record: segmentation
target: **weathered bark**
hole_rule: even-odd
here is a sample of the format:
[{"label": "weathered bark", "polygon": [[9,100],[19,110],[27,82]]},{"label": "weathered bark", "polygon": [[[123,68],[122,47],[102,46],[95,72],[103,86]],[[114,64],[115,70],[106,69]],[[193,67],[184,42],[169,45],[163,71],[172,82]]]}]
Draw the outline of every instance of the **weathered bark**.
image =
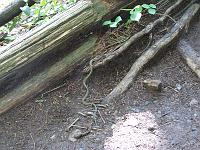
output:
[{"label": "weathered bark", "polygon": [[45,69],[45,70],[37,75],[32,77],[32,78],[25,82],[23,84],[16,88],[11,92],[4,96],[5,97],[0,98],[0,114],[6,111],[16,105],[21,103],[26,100],[28,100],[32,98],[37,95],[37,94],[53,84],[54,84],[60,80],[60,79],[64,78],[67,73],[82,59],[88,55],[88,53],[92,51],[95,45],[97,38],[98,37],[92,37],[83,44],[77,49],[72,52],[61,60],[50,67]]},{"label": "weathered bark", "polygon": [[58,15],[51,19],[51,21],[35,29],[20,37],[15,41],[6,47],[0,50],[0,83],[4,78],[4,77],[14,70],[26,65],[39,57],[48,53],[59,45],[65,42],[69,39],[74,35],[78,33],[91,24],[96,20],[97,16],[92,6],[92,3],[87,1],[81,1],[66,11]]},{"label": "weathered bark", "polygon": [[[5,9],[0,10],[0,26],[1,26],[7,23],[15,17],[19,15],[21,12],[20,7],[23,7],[25,4],[24,0],[14,0],[9,4],[4,8]],[[34,4],[34,1],[33,0],[29,0],[29,4],[30,6]]]},{"label": "weathered bark", "polygon": [[191,20],[199,10],[200,6],[199,4],[193,4],[184,14],[178,22],[177,20],[177,22],[171,30],[158,41],[154,44],[146,51],[136,60],[127,74],[122,80],[105,98],[105,103],[110,103],[111,100],[117,97],[126,91],[131,85],[140,71],[142,71],[142,70],[146,64],[148,64],[162,49],[167,47],[168,46],[176,39],[180,36],[181,33],[183,33],[185,27],[188,26]]},{"label": "weathered bark", "polygon": [[181,55],[187,64],[196,74],[200,79],[200,54],[191,47],[189,43],[188,43],[186,39],[181,39],[178,44],[178,49]]},{"label": "weathered bark", "polygon": [[[98,0],[94,0],[94,3],[84,1],[80,1],[71,8],[61,14],[58,15],[53,18],[47,23],[39,27],[37,27],[33,30],[20,37],[15,41],[6,47],[0,50],[0,114],[25,100],[29,99],[50,86],[54,85],[57,81],[64,78],[66,74],[73,70],[80,62],[84,58],[89,58],[88,53],[94,50],[95,46],[96,38],[92,38],[92,44],[90,40],[84,44],[84,48],[77,49],[73,47],[69,47],[68,43],[81,32],[84,36],[84,30],[91,30],[101,19],[107,16],[111,16],[117,12],[122,7],[130,3],[130,1],[121,1],[118,3],[114,4],[110,7],[105,6],[102,2]],[[40,61],[44,63],[43,59],[50,55],[51,59],[58,51],[57,47],[62,47],[63,43],[65,45],[64,49],[70,49],[70,51],[66,52],[64,58],[51,67],[47,69],[43,68],[44,72],[37,73],[43,69],[40,69],[35,74],[34,70],[41,64]],[[5,86],[7,90],[7,86],[9,86],[8,90],[4,92]],[[82,43],[78,43],[79,46]],[[32,75],[32,70],[34,73]],[[133,1],[131,0],[131,4]]]}]

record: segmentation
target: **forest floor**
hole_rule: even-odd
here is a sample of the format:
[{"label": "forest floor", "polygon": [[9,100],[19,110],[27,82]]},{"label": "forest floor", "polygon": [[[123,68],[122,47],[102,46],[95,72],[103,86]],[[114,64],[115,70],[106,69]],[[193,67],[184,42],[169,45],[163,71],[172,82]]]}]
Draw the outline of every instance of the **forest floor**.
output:
[{"label": "forest floor", "polygon": [[[112,101],[110,107],[100,109],[98,116],[94,120],[89,117],[84,117],[78,114],[78,112],[91,113],[91,108],[85,106],[80,102],[85,93],[83,86],[83,79],[85,75],[81,73],[81,68],[78,68],[66,78],[65,85],[58,89],[43,96],[39,96],[32,100],[7,112],[0,117],[0,149],[3,150],[99,150],[170,150],[200,150],[200,80],[183,61],[175,46],[168,47],[165,55],[149,66],[145,68],[143,72],[139,74],[132,87],[124,94]],[[94,71],[88,83],[90,91],[89,98],[97,101],[108,94],[126,74],[133,61],[125,56],[120,56],[120,57],[111,63]],[[193,25],[188,36],[193,46],[196,50],[200,50],[200,22]],[[142,82],[146,79],[157,79],[162,81],[163,87],[161,92],[152,92],[143,87]],[[85,132],[92,124],[96,126],[90,133],[76,140],[72,137],[72,133],[80,131]],[[68,131],[66,130],[72,122],[78,118],[80,119],[75,123],[80,127],[73,127]],[[81,127],[82,129],[76,129]]]}]

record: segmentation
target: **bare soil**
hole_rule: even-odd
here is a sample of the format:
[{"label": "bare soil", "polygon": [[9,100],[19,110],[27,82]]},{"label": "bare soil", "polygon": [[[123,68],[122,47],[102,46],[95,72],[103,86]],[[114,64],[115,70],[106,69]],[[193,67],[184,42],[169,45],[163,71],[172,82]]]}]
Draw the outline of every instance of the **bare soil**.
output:
[{"label": "bare soil", "polygon": [[[86,92],[83,88],[82,81],[85,75],[81,73],[82,67],[78,68],[65,78],[65,85],[60,89],[43,96],[39,96],[16,108],[0,116],[0,149],[5,150],[92,150],[149,150],[200,150],[200,79],[185,65],[176,49],[176,45],[168,47],[164,57],[158,59],[144,70],[138,77],[131,88],[127,92],[116,99],[106,108],[100,110],[100,114],[94,119],[88,116],[84,117],[78,114],[78,112],[92,112],[92,108],[84,106],[81,102],[81,99]],[[109,64],[94,71],[88,83],[90,92],[89,100],[96,101],[102,100],[103,97],[110,92],[115,85],[124,77],[134,60],[132,56],[130,59],[127,55],[123,55]],[[67,131],[67,127],[77,118],[81,119],[75,124],[84,127],[96,127],[87,135],[82,137],[75,142],[69,141],[69,136],[78,127],[74,127]],[[161,92],[155,92],[144,89],[142,81],[146,79],[158,79],[162,81],[163,87]],[[199,23],[193,25],[191,32],[200,33]],[[200,39],[194,38],[195,34],[189,34],[190,38],[195,40],[197,44],[200,43]],[[88,129],[81,129],[82,133]]]}]

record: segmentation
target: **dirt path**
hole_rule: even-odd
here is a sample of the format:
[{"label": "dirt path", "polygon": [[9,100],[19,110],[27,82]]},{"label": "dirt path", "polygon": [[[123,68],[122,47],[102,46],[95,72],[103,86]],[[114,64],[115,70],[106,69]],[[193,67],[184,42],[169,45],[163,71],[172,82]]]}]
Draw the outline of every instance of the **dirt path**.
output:
[{"label": "dirt path", "polygon": [[[98,115],[96,122],[96,130],[92,130],[90,134],[74,142],[69,141],[68,137],[76,128],[72,128],[68,133],[66,129],[78,116],[81,120],[77,122],[77,125],[88,127],[95,122],[89,117],[81,117],[76,112],[91,112],[91,108],[87,108],[81,104],[81,98],[84,94],[82,83],[83,76],[78,68],[72,75],[67,77],[65,86],[61,89],[44,96],[42,99],[39,97],[25,104],[14,109],[0,117],[0,149],[5,150],[73,150],[118,150],[181,150],[200,150],[200,92],[200,81],[182,61],[175,47],[170,47],[165,57],[158,61],[141,73],[131,89],[113,102],[112,107],[100,110],[103,119]],[[89,83],[89,87],[91,92],[90,99],[97,101],[108,93],[123,77],[128,70],[129,65],[125,62],[126,56],[122,56],[115,62],[109,64],[106,68],[102,68],[93,73]],[[163,84],[163,90],[159,93],[151,92],[142,87],[142,82],[145,79],[160,79]],[[133,60],[127,60],[126,62],[130,62]]]}]

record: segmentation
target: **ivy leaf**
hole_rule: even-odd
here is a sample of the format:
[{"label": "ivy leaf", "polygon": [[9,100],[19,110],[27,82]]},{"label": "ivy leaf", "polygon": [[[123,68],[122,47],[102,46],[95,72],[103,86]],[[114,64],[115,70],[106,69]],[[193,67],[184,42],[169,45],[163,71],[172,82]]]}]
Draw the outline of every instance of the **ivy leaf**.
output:
[{"label": "ivy leaf", "polygon": [[103,24],[103,26],[110,25],[112,23],[110,19],[109,21],[105,21]]},{"label": "ivy leaf", "polygon": [[10,42],[15,40],[16,39],[15,36],[8,35],[10,36],[6,36],[4,39],[5,41]]},{"label": "ivy leaf", "polygon": [[153,15],[156,14],[156,10],[151,8],[149,10],[148,8],[148,13]]},{"label": "ivy leaf", "polygon": [[121,16],[117,16],[119,17],[116,17],[115,22],[118,23],[121,21],[122,21],[122,20]]},{"label": "ivy leaf", "polygon": [[134,11],[132,15],[131,13],[130,19],[133,21],[137,21],[138,23],[142,15],[140,12]]},{"label": "ivy leaf", "polygon": [[150,7],[151,6],[147,4],[143,4],[142,7],[146,9],[149,9]]},{"label": "ivy leaf", "polygon": [[23,12],[28,16],[30,15],[31,11],[30,7],[26,5],[27,6],[21,7],[20,8],[22,11]]},{"label": "ivy leaf", "polygon": [[118,23],[116,22],[111,22],[110,27],[112,28],[116,28]]},{"label": "ivy leaf", "polygon": [[150,6],[149,4],[150,8],[152,8],[156,9],[156,5],[154,4],[150,4]]},{"label": "ivy leaf", "polygon": [[143,9],[141,5],[136,5],[138,6],[134,7],[134,10],[138,12],[142,12]]},{"label": "ivy leaf", "polygon": [[42,7],[47,5],[47,1],[45,0],[41,0],[40,2],[40,6],[42,6]]}]

